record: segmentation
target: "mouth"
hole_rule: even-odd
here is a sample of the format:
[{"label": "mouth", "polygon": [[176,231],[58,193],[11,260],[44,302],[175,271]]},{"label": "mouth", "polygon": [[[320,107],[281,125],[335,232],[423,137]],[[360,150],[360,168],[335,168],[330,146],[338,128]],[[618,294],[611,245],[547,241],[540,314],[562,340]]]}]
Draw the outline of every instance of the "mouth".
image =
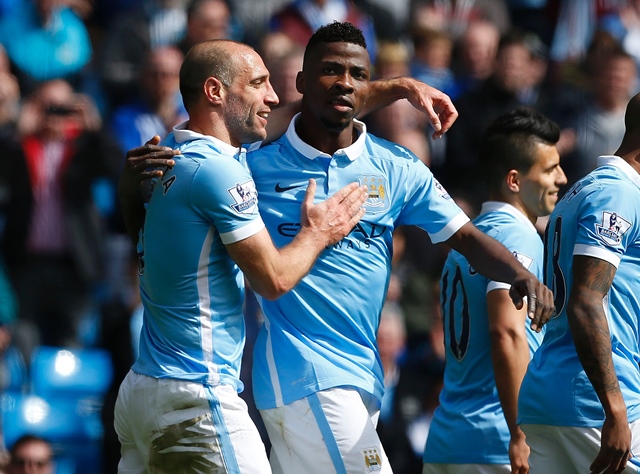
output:
[{"label": "mouth", "polygon": [[354,106],[351,100],[344,96],[339,96],[332,99],[330,103],[335,109],[344,112],[348,112],[353,110]]},{"label": "mouth", "polygon": [[267,124],[269,115],[270,114],[270,110],[266,110],[268,111],[261,111],[257,113],[257,115],[261,120],[264,124]]}]

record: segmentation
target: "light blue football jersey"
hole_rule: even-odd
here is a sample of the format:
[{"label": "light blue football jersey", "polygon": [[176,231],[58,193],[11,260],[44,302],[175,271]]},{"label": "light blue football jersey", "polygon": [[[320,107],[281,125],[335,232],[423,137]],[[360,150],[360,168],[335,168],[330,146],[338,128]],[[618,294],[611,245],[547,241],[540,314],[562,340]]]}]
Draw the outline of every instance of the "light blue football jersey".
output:
[{"label": "light blue football jersey", "polygon": [[260,213],[277,247],[290,243],[300,227],[300,208],[310,177],[317,181],[316,203],[323,201],[347,184],[356,181],[369,187],[369,196],[365,204],[366,214],[347,237],[322,253],[309,274],[291,291],[274,301],[260,300],[266,318],[254,347],[253,384],[257,408],[267,409],[287,404],[321,390],[339,386],[350,386],[370,395],[379,405],[384,389],[381,363],[377,352],[376,335],[390,274],[392,250],[392,232],[397,225],[417,225],[427,231],[432,241],[439,242],[447,239],[469,220],[424,165],[412,154],[402,147],[367,134],[364,124],[356,122],[360,137],[350,146],[329,156],[302,142],[295,131],[295,116],[286,134],[277,141],[248,155],[248,161],[260,198]]},{"label": "light blue football jersey", "polygon": [[140,262],[140,285],[144,314],[139,356],[132,368],[135,372],[157,378],[172,378],[212,384],[224,383],[242,389],[239,379],[240,362],[245,339],[245,329],[242,308],[244,297],[244,276],[229,256],[224,246],[252,236],[265,227],[258,211],[255,186],[246,165],[245,154],[238,149],[212,137],[185,130],[181,124],[164,140],[163,144],[181,151],[173,168],[155,183],[139,244]]},{"label": "light blue football jersey", "polygon": [[572,285],[572,263],[574,255],[586,255],[604,260],[618,267],[610,290],[602,303],[606,312],[611,337],[613,362],[627,408],[629,423],[640,417],[640,384],[638,335],[638,320],[640,313],[640,176],[628,163],[616,156],[603,156],[598,159],[599,167],[575,184],[557,205],[550,218],[546,234],[545,261],[545,283],[553,290],[558,316],[548,322],[544,340],[529,366],[522,385],[519,400],[519,423],[602,428],[604,412],[593,388],[579,361],[568,325],[566,309]]},{"label": "light blue football jersey", "polygon": [[[490,280],[475,271],[461,253],[451,251],[444,265],[440,285],[444,327],[445,358],[444,386],[439,397],[440,402],[431,422],[423,459],[425,463],[478,464],[509,464],[508,447],[510,436],[499,399],[493,371],[486,293],[496,289],[509,289],[510,285]],[[511,205],[503,202],[486,202],[474,223],[480,230],[500,242],[514,254],[518,260],[536,276],[542,280],[543,244],[534,226],[523,213]],[[531,356],[540,344],[543,335],[531,330],[526,320],[525,323]]]}]

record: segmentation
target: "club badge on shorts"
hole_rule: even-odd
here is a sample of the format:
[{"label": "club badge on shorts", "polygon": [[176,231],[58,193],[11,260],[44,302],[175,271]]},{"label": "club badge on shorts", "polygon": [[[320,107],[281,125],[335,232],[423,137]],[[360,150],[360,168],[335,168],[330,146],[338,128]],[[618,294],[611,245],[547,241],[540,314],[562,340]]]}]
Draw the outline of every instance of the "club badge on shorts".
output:
[{"label": "club badge on shorts", "polygon": [[371,447],[363,450],[365,473],[372,473],[381,471],[382,467],[382,463],[380,455],[377,447]]}]

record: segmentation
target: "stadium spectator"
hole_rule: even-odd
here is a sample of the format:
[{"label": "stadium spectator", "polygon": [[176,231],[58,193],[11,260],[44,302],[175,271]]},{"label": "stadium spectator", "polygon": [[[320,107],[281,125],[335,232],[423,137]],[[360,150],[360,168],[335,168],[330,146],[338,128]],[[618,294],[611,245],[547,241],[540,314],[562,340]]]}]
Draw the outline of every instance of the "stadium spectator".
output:
[{"label": "stadium spectator", "polygon": [[7,474],[54,474],[54,460],[52,447],[50,443],[46,440],[37,436],[27,434],[19,438],[13,445],[10,450],[10,459],[6,470]]},{"label": "stadium spectator", "polygon": [[176,45],[184,38],[187,27],[187,8],[188,0],[143,0],[140,4],[129,10],[125,10],[113,20],[100,47],[99,64],[100,75],[110,106],[115,107],[139,94],[139,75],[149,53],[156,48]]},{"label": "stadium spectator", "polygon": [[467,28],[457,41],[454,56],[454,63],[453,67],[456,77],[460,94],[479,89],[482,85],[491,75],[495,66],[495,59],[500,39],[499,31],[494,24],[485,20],[475,20],[469,24]]},{"label": "stadium spectator", "polygon": [[156,135],[164,136],[171,131],[174,125],[186,120],[187,116],[180,94],[179,85],[179,72],[184,57],[178,48],[171,46],[157,48],[150,51],[146,58],[139,77],[140,87],[140,94],[124,103],[113,111],[110,122],[110,129],[123,151],[143,145],[149,137]]},{"label": "stadium spectator", "polygon": [[537,100],[532,103],[531,96],[537,84],[532,84],[532,76],[538,67],[534,60],[534,54],[530,47],[527,34],[514,30],[501,39],[492,76],[478,89],[460,97],[455,103],[460,115],[459,120],[447,136],[446,157],[440,174],[444,185],[456,193],[462,193],[477,208],[487,196],[486,186],[482,179],[477,178],[482,175],[478,157],[478,150],[482,135],[490,123],[498,116],[520,105],[526,104],[539,107],[545,100],[545,95],[538,95]]},{"label": "stadium spectator", "polygon": [[87,29],[82,20],[69,8],[59,1],[53,0],[29,0],[21,2],[19,6],[4,17],[0,23],[0,42],[5,48],[24,95],[30,94],[40,82],[55,79],[66,79],[74,83],[92,57],[92,48]]},{"label": "stadium spectator", "polygon": [[0,138],[5,139],[12,137],[16,132],[16,127],[18,118],[21,95],[17,78],[11,73],[9,61],[4,48],[0,44]]},{"label": "stadium spectator", "polygon": [[22,109],[19,123],[20,139],[8,142],[3,160],[11,173],[2,251],[19,301],[19,324],[34,324],[42,344],[63,346],[79,344],[78,325],[93,303],[94,286],[102,277],[104,243],[103,239],[104,223],[97,211],[92,185],[101,177],[114,179],[120,155],[100,129],[100,119],[92,103],[87,97],[75,93],[68,82],[62,80],[46,81],[28,98]]},{"label": "stadium spectator", "polygon": [[301,47],[305,47],[309,39],[318,28],[333,21],[349,21],[361,29],[366,39],[371,60],[375,61],[377,50],[376,34],[372,20],[359,9],[352,0],[295,0],[273,15],[269,24],[270,31],[282,31]]},{"label": "stadium spectator", "polygon": [[[526,314],[512,305],[508,294],[509,286],[481,276],[461,254],[452,251],[445,262],[440,283],[446,360],[443,389],[440,395],[440,405],[433,416],[425,449],[423,474],[458,472],[528,472],[528,448],[523,434],[516,424],[519,387],[531,357],[542,341],[543,332],[534,332],[528,327]],[[566,180],[555,145],[560,137],[559,127],[540,113],[526,108],[519,108],[497,117],[485,132],[480,147],[480,162],[489,191],[489,200],[483,203],[481,215],[473,221],[477,227],[506,246],[525,267],[542,279],[543,244],[534,225],[539,217],[548,215],[555,206],[560,188]],[[465,439],[465,448],[461,452],[459,439]]]},{"label": "stadium spectator", "polygon": [[518,421],[531,450],[530,461],[531,472],[636,472],[640,467],[634,454],[640,451],[640,373],[638,369],[640,350],[636,336],[640,311],[638,269],[640,242],[640,94],[629,100],[625,116],[626,131],[621,146],[613,155],[599,157],[597,168],[575,184],[558,203],[548,222],[544,263],[545,280],[553,285],[557,316],[549,322],[544,340],[529,365],[521,386],[518,408]]},{"label": "stadium spectator", "polygon": [[410,65],[410,72],[411,76],[441,90],[455,100],[458,93],[453,73],[450,68],[454,42],[447,33],[438,30],[421,28],[416,27],[412,32],[413,56]]},{"label": "stadium spectator", "polygon": [[192,0],[187,10],[187,23],[185,37],[178,45],[184,55],[186,55],[189,49],[194,45],[203,41],[218,39],[237,39],[237,33],[233,30],[238,28],[233,21],[229,7],[225,0]]}]

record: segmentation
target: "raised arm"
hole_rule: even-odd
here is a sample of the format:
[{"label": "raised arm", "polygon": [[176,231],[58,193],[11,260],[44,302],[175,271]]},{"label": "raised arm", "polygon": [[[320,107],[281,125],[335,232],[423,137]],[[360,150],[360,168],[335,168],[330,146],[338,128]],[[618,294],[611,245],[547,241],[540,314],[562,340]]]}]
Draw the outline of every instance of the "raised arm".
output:
[{"label": "raised arm", "polygon": [[426,114],[435,131],[433,135],[434,140],[439,138],[449,130],[458,117],[458,113],[448,95],[416,79],[408,77],[399,77],[397,78],[372,81],[366,105],[359,115],[363,116],[381,107],[388,105],[397,100],[406,99],[417,109]]},{"label": "raised arm", "polygon": [[499,398],[510,433],[509,455],[512,473],[517,474],[525,474],[529,472],[529,448],[526,443],[524,434],[517,424],[517,407],[519,390],[530,359],[525,325],[526,315],[524,308],[519,310],[515,308],[507,290],[503,289],[495,289],[487,294],[487,306],[489,318],[489,329],[491,340],[491,350],[494,375]]},{"label": "raised arm", "polygon": [[[458,117],[458,113],[448,95],[416,79],[402,76],[397,78],[376,80],[371,82],[367,103],[357,116],[362,117],[382,107],[389,105],[397,100],[406,99],[417,109],[426,114],[435,131],[432,137],[437,139],[444,135],[451,127]],[[265,142],[273,141],[285,133],[288,125],[293,116],[300,111],[300,101],[298,101],[273,110],[270,114],[267,129],[268,134]]]},{"label": "raised arm", "polygon": [[356,182],[348,185],[320,204],[314,205],[313,200],[316,188],[315,180],[310,180],[301,209],[301,229],[291,243],[279,249],[274,246],[266,229],[251,237],[226,246],[229,254],[242,270],[256,292],[267,299],[275,299],[291,289],[308,273],[316,259],[326,247],[339,241],[347,235],[364,214],[363,205],[367,197],[366,187],[358,186]]},{"label": "raised arm", "polygon": [[528,297],[528,305],[527,314],[532,321],[531,328],[539,332],[543,326],[550,318],[554,311],[553,296],[550,290],[545,286],[514,257],[509,250],[497,241],[480,231],[471,223],[467,223],[456,232],[446,243],[454,249],[464,255],[474,269],[491,280],[504,282],[511,284],[510,296],[517,309],[523,307],[523,297]]},{"label": "raised arm", "polygon": [[579,359],[601,403],[605,413],[605,421],[602,428],[601,447],[598,455],[591,466],[591,472],[621,472],[630,456],[631,434],[628,424],[626,407],[613,364],[611,342],[607,318],[603,306],[603,299],[610,289],[616,270],[615,266],[606,261],[592,257],[575,255],[573,259],[573,283],[567,308],[567,318]]}]

